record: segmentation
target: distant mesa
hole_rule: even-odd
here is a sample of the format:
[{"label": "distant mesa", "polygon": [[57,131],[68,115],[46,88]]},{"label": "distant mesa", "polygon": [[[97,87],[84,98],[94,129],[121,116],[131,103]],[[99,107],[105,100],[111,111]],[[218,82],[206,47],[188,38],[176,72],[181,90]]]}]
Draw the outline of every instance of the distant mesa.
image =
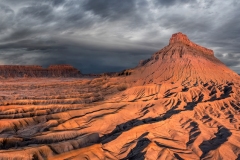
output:
[{"label": "distant mesa", "polygon": [[4,78],[26,77],[30,78],[39,77],[79,77],[81,76],[81,72],[77,69],[70,65],[69,65],[63,64],[65,65],[51,65],[47,68],[43,68],[42,66],[34,65],[0,65],[0,76]]}]

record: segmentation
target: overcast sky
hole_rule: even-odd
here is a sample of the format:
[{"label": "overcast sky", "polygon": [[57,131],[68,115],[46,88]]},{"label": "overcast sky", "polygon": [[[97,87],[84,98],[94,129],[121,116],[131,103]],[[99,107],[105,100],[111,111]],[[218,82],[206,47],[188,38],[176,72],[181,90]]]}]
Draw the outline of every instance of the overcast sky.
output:
[{"label": "overcast sky", "polygon": [[82,71],[84,73],[95,73],[115,71],[120,71],[126,68],[135,67],[140,60],[148,58],[154,53],[167,45],[172,34],[178,32],[182,32],[187,35],[193,41],[201,45],[214,50],[215,56],[236,72],[240,73],[240,0],[149,0],[0,0],[0,64],[14,64],[31,65],[29,64],[41,65],[45,67],[51,64],[70,64]]}]

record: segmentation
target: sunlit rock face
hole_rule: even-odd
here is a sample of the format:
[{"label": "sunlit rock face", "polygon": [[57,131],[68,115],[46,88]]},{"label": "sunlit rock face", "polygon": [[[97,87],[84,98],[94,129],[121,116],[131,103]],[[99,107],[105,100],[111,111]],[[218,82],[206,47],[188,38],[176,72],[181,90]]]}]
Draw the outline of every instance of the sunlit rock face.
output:
[{"label": "sunlit rock face", "polygon": [[52,65],[47,68],[42,68],[41,66],[33,65],[23,66],[25,65],[0,65],[0,77],[8,78],[21,77],[27,77],[31,78],[36,77],[77,77],[81,76],[81,73],[75,68],[70,65]]},{"label": "sunlit rock face", "polygon": [[216,83],[226,83],[230,81],[234,81],[238,78],[236,73],[231,70],[215,57],[212,50],[202,47],[190,41],[187,36],[181,33],[176,33],[171,37],[169,45],[165,47],[153,55],[149,60],[145,61],[144,65],[141,65],[133,71],[135,75],[128,78],[135,81],[139,85],[155,83],[158,84],[164,82],[180,83],[181,85],[188,82],[192,85],[196,83],[200,84],[203,83],[208,83],[212,81]]},{"label": "sunlit rock face", "polygon": [[137,67],[131,70],[131,74],[125,74],[115,77],[104,77],[93,79],[68,79],[62,80],[50,78],[43,79],[5,80],[0,82],[1,95],[0,120],[0,159],[69,159],[73,160],[84,159],[137,159],[240,159],[240,81],[239,76],[214,57],[213,51],[192,43],[182,32],[173,35],[168,45],[156,53],[149,59],[143,62]]},{"label": "sunlit rock face", "polygon": [[182,43],[195,49],[203,52],[206,54],[213,55],[213,50],[208,49],[198,45],[190,41],[186,35],[181,33],[180,31],[179,33],[177,33],[173,34],[170,40],[169,41],[169,45],[177,43]]}]

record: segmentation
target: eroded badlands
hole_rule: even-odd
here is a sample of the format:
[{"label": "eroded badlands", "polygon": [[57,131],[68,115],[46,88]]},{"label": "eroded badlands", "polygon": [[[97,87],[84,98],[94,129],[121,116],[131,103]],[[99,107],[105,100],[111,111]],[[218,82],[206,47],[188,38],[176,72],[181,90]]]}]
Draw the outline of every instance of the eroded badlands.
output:
[{"label": "eroded badlands", "polygon": [[156,53],[142,65],[134,68],[130,76],[105,77],[90,79],[68,78],[35,78],[1,79],[0,86],[0,159],[69,159],[73,160],[86,159],[92,160],[96,159],[165,159],[240,159],[240,81],[239,76],[214,57],[213,52],[193,43],[182,32],[171,37],[169,45]]}]

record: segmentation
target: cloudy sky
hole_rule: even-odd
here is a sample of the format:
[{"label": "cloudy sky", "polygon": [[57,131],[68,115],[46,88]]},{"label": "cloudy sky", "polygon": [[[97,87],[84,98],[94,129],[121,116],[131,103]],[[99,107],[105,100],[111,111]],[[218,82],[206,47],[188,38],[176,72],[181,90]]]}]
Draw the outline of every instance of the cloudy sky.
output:
[{"label": "cloudy sky", "polygon": [[239,0],[136,0],[0,0],[0,64],[17,64],[28,65],[32,64],[39,65],[46,67],[51,64],[70,64],[79,69],[84,73],[96,73],[114,71],[120,71],[124,69],[136,66],[140,60],[148,58],[155,52],[159,50],[167,44],[172,34],[180,31],[188,35],[191,40],[203,46],[213,49],[216,56],[232,69],[240,74],[240,4]]}]

